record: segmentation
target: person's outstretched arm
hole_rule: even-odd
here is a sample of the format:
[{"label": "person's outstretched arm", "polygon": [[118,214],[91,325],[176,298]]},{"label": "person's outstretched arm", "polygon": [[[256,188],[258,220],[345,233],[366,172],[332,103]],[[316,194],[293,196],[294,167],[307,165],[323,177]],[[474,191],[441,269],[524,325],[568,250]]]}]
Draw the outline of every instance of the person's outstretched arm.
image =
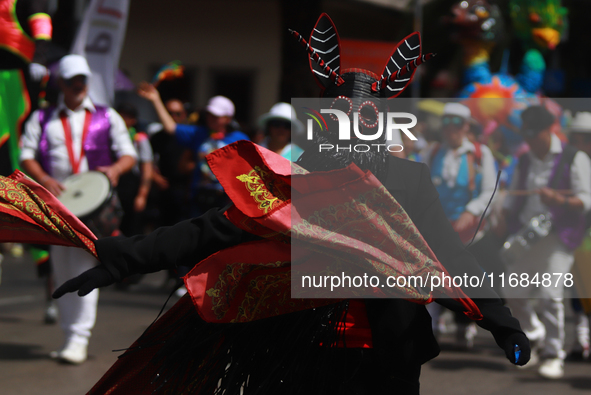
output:
[{"label": "person's outstretched arm", "polygon": [[107,286],[133,274],[140,273],[151,273],[166,269],[174,269],[179,266],[191,267],[215,252],[248,241],[257,239],[258,237],[243,231],[232,224],[224,215],[225,209],[213,208],[200,217],[180,222],[173,226],[160,228],[149,234],[130,237],[109,237],[94,241],[101,264],[64,283],[54,292],[53,297],[58,298],[69,292],[78,292],[79,296],[84,296],[96,288]]},{"label": "person's outstretched arm", "polygon": [[162,124],[165,131],[170,134],[174,134],[176,129],[177,124],[176,123],[168,112],[163,102],[157,89],[152,84],[145,82],[140,82],[137,93],[142,97],[150,101],[153,105]]},{"label": "person's outstretched arm", "polygon": [[[416,210],[417,214],[413,219],[417,227],[439,260],[448,271],[451,276],[476,276],[482,279],[483,271],[474,257],[466,249],[445,215],[436,190],[431,181],[429,170],[426,165],[422,165],[419,187],[417,193]],[[481,288],[462,288],[467,295],[475,302],[484,318],[476,323],[480,326],[490,331],[498,345],[504,350],[507,357],[512,363],[516,363],[514,349],[517,345],[522,353],[517,364],[522,366],[529,361],[530,353],[530,346],[529,341],[523,332],[517,319],[512,316],[508,308],[504,306],[501,300],[491,287],[485,281]],[[454,300],[449,298],[438,298],[437,302],[453,310],[462,311],[462,306]]]}]

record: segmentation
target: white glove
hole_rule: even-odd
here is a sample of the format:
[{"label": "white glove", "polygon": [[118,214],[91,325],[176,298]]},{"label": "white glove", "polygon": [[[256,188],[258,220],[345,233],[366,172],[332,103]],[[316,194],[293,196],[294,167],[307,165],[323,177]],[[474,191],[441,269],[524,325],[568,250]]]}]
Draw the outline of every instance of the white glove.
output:
[{"label": "white glove", "polygon": [[31,63],[29,66],[29,73],[31,77],[34,81],[41,81],[44,76],[48,73],[48,69],[44,66],[38,63]]}]

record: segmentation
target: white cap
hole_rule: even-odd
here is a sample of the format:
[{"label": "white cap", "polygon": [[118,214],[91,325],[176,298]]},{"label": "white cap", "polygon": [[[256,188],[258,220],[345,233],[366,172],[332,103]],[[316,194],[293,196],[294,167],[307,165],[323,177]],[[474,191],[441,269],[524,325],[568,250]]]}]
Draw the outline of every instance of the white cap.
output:
[{"label": "white cap", "polygon": [[591,133],[591,112],[578,112],[573,119],[569,127],[570,132],[587,133]]},{"label": "white cap", "polygon": [[283,102],[279,102],[272,106],[269,112],[261,116],[258,121],[259,127],[262,129],[266,129],[267,123],[271,120],[278,119],[292,122],[291,125],[292,132],[298,134],[304,132],[304,127],[302,123],[298,120],[295,110],[290,104]]},{"label": "white cap", "polygon": [[459,116],[465,119],[470,119],[471,117],[471,113],[470,109],[466,106],[462,104],[458,103],[446,103],[443,109],[443,116],[448,115],[454,115]]},{"label": "white cap", "polygon": [[222,96],[215,96],[210,99],[207,105],[206,110],[212,114],[219,117],[224,116],[234,117],[235,108],[231,100],[226,97]]},{"label": "white cap", "polygon": [[60,77],[66,80],[78,75],[82,75],[90,77],[92,74],[86,59],[82,56],[73,54],[64,56],[60,61],[58,73]]}]

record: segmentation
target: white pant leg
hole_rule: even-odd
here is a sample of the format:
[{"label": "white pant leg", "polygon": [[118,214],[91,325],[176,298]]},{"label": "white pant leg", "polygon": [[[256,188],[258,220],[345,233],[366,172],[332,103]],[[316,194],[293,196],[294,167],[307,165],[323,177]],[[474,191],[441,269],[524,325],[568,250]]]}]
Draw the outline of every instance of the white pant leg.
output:
[{"label": "white pant leg", "polygon": [[522,329],[528,338],[533,342],[541,342],[545,337],[545,329],[542,323],[539,319],[535,310],[535,304],[533,298],[536,294],[537,289],[530,287],[523,287],[519,285],[515,287],[511,287],[510,279],[516,276],[519,279],[523,273],[531,275],[539,269],[539,263],[549,251],[545,246],[542,241],[531,248],[521,259],[511,263],[507,268],[501,291],[505,297],[507,306],[511,309],[512,314],[520,323]]},{"label": "white pant leg", "polygon": [[[564,299],[564,284],[565,280],[564,275],[569,274],[574,263],[574,251],[570,250],[560,242],[555,244],[545,261],[546,265],[542,270],[552,276],[551,277],[551,287],[540,287],[540,297],[545,298],[553,298]],[[563,275],[560,278],[555,273]]]},{"label": "white pant leg", "polygon": [[[539,291],[535,286],[523,287],[520,280],[526,274],[530,279],[537,273],[546,271],[548,264],[547,259],[553,252],[557,248],[562,244],[555,233],[549,233],[551,234],[531,247],[520,259],[513,262],[507,266],[505,274],[504,283],[502,283],[502,293],[507,298],[531,298],[536,296]],[[517,286],[511,286],[515,284],[513,279],[517,279]]]},{"label": "white pant leg", "polygon": [[542,349],[542,354],[547,357],[565,359],[566,353],[564,349],[565,339],[565,323],[564,304],[562,298],[553,298],[549,299],[542,299],[539,301],[540,305],[540,318],[546,330],[546,337],[545,337]]},{"label": "white pant leg", "polygon": [[576,350],[580,350],[589,348],[590,344],[590,321],[588,316],[582,311],[575,313],[576,320],[575,331],[575,344],[573,348]]},{"label": "white pant leg", "polygon": [[[564,305],[563,301],[564,287],[564,274],[569,273],[574,260],[573,252],[562,243],[557,234],[553,232],[547,237],[532,247],[531,251],[521,260],[513,265],[507,270],[520,276],[524,273],[528,274],[530,279],[537,275],[540,282],[537,287],[531,284],[528,288],[519,287],[515,288],[508,288],[506,283],[505,293],[508,297],[507,302],[514,315],[520,322],[523,330],[530,339],[534,341],[541,340],[542,353],[552,357],[565,358],[564,343]],[[532,300],[524,299],[530,297],[539,299],[537,314]],[[550,283],[542,282],[544,274],[549,275]],[[558,282],[558,276],[554,276],[555,272],[563,275]]]},{"label": "white pant leg", "polygon": [[[57,300],[60,312],[59,317],[61,326],[65,334],[66,342],[74,341],[87,344],[96,320],[96,316],[99,293],[97,289],[83,297],[79,297],[76,293],[68,293]],[[97,265],[97,260],[85,251],[79,248],[58,246],[52,246],[50,250],[53,274],[57,286],[93,267]]]},{"label": "white pant leg", "polygon": [[[546,355],[563,359],[566,357],[565,346],[565,319],[564,294],[564,275],[570,272],[574,261],[574,256],[573,252],[561,243],[558,243],[548,257],[545,272],[551,275],[552,286],[548,287],[540,287],[540,317],[546,329],[546,336],[542,352]],[[559,273],[563,275],[560,279],[554,273]]]}]

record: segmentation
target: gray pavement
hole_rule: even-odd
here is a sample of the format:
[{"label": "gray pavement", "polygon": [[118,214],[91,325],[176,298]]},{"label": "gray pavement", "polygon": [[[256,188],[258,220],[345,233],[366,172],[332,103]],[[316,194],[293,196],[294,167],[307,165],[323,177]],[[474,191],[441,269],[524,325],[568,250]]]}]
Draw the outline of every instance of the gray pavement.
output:
[{"label": "gray pavement", "polygon": [[[101,290],[97,321],[89,347],[89,361],[79,366],[65,365],[49,359],[48,354],[62,345],[62,332],[58,325],[47,325],[43,324],[44,302],[43,282],[36,278],[34,262],[26,255],[21,259],[14,258],[5,253],[5,258],[2,264],[3,272],[0,287],[0,395],[74,395],[85,394],[100,378],[116,360],[121,353],[111,351],[128,347],[156,317],[168,296],[168,292],[159,287],[166,279],[164,272],[143,277],[140,284],[134,286],[127,292],[118,291],[111,287]],[[169,305],[177,301],[173,295]]]},{"label": "gray pavement", "polygon": [[469,352],[454,351],[453,336],[444,336],[441,340],[442,353],[436,358],[423,366],[421,378],[421,394],[470,395],[530,395],[559,395],[591,394],[591,362],[567,362],[565,366],[565,378],[558,380],[547,380],[537,375],[536,368],[519,369],[509,363],[488,332],[479,328],[474,350]]},{"label": "gray pavement", "polygon": [[[43,284],[36,276],[33,261],[26,255],[20,259],[5,255],[0,293],[0,395],[72,395],[85,394],[112,364],[120,353],[111,351],[129,346],[155,318],[168,295],[160,286],[165,280],[164,272],[145,276],[140,283],[126,292],[118,291],[111,287],[101,291],[97,324],[89,348],[89,361],[79,366],[61,365],[49,359],[47,355],[62,344],[61,331],[57,325],[45,325],[42,321],[44,303]],[[444,335],[441,340],[443,350],[440,356],[424,366],[421,380],[422,394],[454,395],[471,394],[485,395],[516,394],[522,395],[533,394],[538,395],[555,394],[566,395],[591,394],[591,363],[566,363],[566,378],[555,381],[549,381],[537,377],[535,370],[523,371],[511,366],[488,332],[479,329],[475,350],[471,352],[454,351],[451,335]],[[567,329],[572,331],[572,324],[569,320]],[[174,296],[169,303],[177,301]]]}]

